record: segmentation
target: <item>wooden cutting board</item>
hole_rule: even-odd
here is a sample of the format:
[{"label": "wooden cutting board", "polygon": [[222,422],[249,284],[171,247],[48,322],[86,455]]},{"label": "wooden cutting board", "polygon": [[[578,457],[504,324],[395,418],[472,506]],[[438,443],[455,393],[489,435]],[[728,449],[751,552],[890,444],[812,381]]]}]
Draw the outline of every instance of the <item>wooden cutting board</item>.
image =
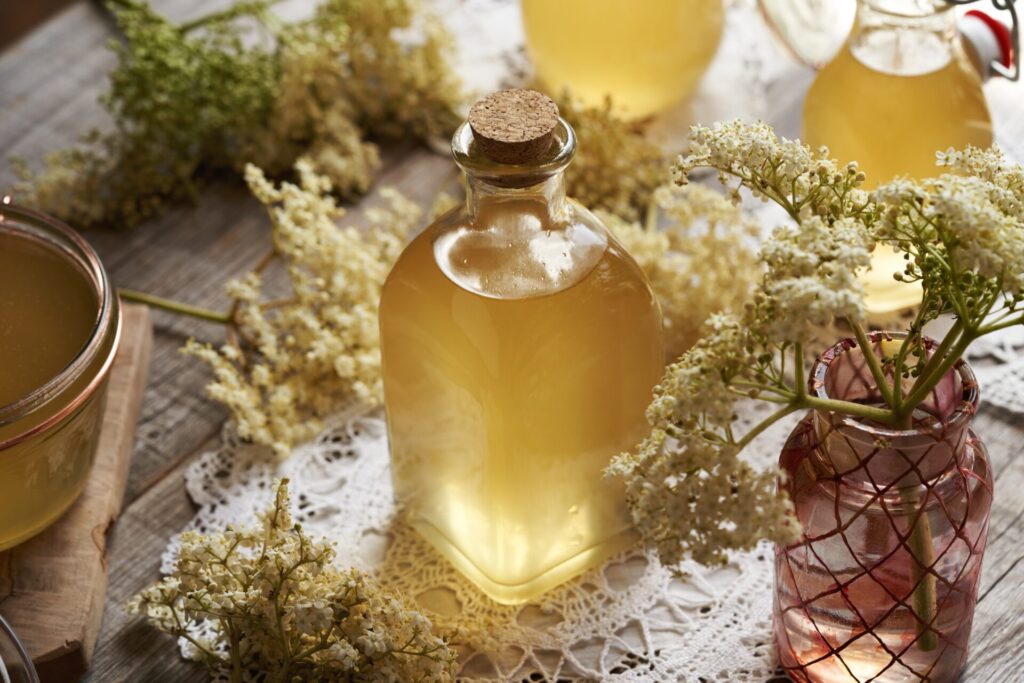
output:
[{"label": "wooden cutting board", "polygon": [[153,333],[148,309],[144,306],[124,305],[122,339],[111,373],[103,424],[95,462],[82,496],[57,523],[31,540],[0,554],[0,613],[10,622],[33,658],[43,683],[66,683],[77,680],[88,668],[102,618],[107,582],[106,536],[109,528],[119,514],[133,450],[134,435],[147,375]]}]

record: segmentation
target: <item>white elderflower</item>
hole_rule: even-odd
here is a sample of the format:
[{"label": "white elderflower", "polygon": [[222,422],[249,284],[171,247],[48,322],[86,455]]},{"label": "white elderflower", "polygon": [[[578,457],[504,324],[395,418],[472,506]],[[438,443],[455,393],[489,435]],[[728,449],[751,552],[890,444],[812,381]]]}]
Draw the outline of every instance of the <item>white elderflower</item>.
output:
[{"label": "white elderflower", "polygon": [[[753,246],[759,233],[758,226],[738,207],[720,193],[700,185],[685,186],[663,186],[655,190],[646,224],[627,222],[611,214],[602,213],[601,217],[645,273],[662,308],[666,356],[672,360],[693,345],[700,336],[704,321],[712,314],[724,311],[741,312],[762,269],[757,261]],[[666,226],[658,225],[659,214],[668,218]]]},{"label": "white elderflower", "polygon": [[831,225],[815,214],[799,224],[778,227],[762,247],[761,259],[767,269],[762,288],[765,304],[758,321],[760,333],[767,338],[780,341],[803,342],[809,339],[815,326],[827,325],[835,319],[844,318],[859,321],[864,317],[863,301],[864,291],[857,272],[869,267],[873,243],[868,230],[857,218],[836,219]]},{"label": "white elderflower", "polygon": [[379,334],[377,310],[382,284],[421,213],[418,207],[390,189],[381,191],[388,206],[367,211],[365,228],[339,227],[337,221],[345,214],[330,194],[331,182],[300,161],[296,168],[301,184],[272,185],[257,168],[250,166],[245,174],[254,195],[267,206],[273,223],[274,257],[284,263],[291,290],[284,298],[268,299],[263,290],[262,267],[228,284],[227,291],[234,298],[233,323],[239,339],[217,349],[190,341],[185,351],[207,362],[213,368],[214,380],[206,389],[209,396],[229,407],[241,437],[269,446],[280,456],[287,456],[294,444],[319,432],[324,417],[354,399],[375,406],[381,401]]},{"label": "white elderflower", "polygon": [[[431,624],[425,617],[357,571],[335,568],[335,548],[326,542],[310,539],[292,519],[286,480],[275,485],[275,503],[260,518],[259,528],[227,530],[211,534],[183,533],[174,573],[135,596],[128,604],[129,611],[145,616],[152,625],[187,642],[189,654],[203,662],[222,680],[296,680],[335,683],[393,681],[452,681],[456,657],[445,640],[431,634]],[[194,633],[214,634],[199,639]]]}]

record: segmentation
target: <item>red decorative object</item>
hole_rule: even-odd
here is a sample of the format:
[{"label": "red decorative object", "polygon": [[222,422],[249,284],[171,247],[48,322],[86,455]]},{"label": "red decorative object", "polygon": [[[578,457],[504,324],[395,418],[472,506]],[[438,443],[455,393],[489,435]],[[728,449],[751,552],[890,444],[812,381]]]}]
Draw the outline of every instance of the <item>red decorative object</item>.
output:
[{"label": "red decorative object", "polygon": [[[969,427],[978,405],[978,388],[971,369],[961,360],[913,416],[913,428],[897,430],[831,412],[813,411],[792,432],[781,454],[782,487],[792,499],[803,531],[800,540],[776,550],[774,633],[781,665],[796,682],[954,682],[965,664],[992,499],[993,480],[985,446]],[[883,405],[861,350],[853,340],[844,340],[819,357],[810,374],[809,391],[817,397]],[[876,333],[870,336],[876,357],[891,356],[903,335]]]}]

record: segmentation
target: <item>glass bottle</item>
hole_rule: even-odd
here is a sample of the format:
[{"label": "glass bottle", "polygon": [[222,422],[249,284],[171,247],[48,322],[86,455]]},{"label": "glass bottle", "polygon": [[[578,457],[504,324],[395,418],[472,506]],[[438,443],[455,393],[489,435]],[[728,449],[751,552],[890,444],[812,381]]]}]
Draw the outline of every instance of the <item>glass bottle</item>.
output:
[{"label": "glass bottle", "polygon": [[380,307],[384,391],[396,496],[410,522],[449,560],[489,596],[502,603],[523,603],[635,541],[620,482],[602,477],[611,456],[634,446],[647,430],[644,412],[663,369],[660,308],[642,271],[591,212],[565,196],[564,171],[576,151],[574,133],[548,98],[530,91],[502,91],[474,107],[510,93],[529,93],[554,109],[550,146],[521,163],[502,163],[489,158],[470,124],[463,124],[452,138],[453,157],[467,176],[467,202],[439,218],[407,246],[384,285]]},{"label": "glass bottle", "polygon": [[[991,120],[982,87],[982,78],[965,50],[957,30],[953,6],[942,0],[860,0],[854,27],[844,47],[819,73],[804,99],[802,140],[813,148],[826,145],[833,157],[843,161],[856,160],[868,179],[868,189],[900,175],[920,179],[939,175],[944,170],[936,165],[935,152],[972,145],[984,148],[991,145],[993,137]],[[864,277],[869,314],[882,315],[916,305],[920,300],[920,285],[896,282],[892,275],[904,269],[903,257],[885,247],[874,254],[871,270]]]},{"label": "glass bottle", "polygon": [[588,105],[602,105],[607,95],[630,117],[642,117],[659,111],[687,97],[694,91],[716,52],[722,34],[724,15],[722,0],[645,0],[639,3],[628,0],[522,0],[522,14],[527,47],[539,80],[549,92],[561,93],[565,88]]},{"label": "glass bottle", "polygon": [[[992,501],[993,478],[985,446],[970,427],[978,402],[978,387],[969,366],[962,361],[940,383],[907,430],[894,430],[825,411],[811,413],[794,429],[782,451],[780,488],[790,496],[802,527],[801,539],[776,549],[773,621],[779,661],[795,681],[822,683],[929,681],[933,683],[954,682],[965,664]],[[811,372],[808,390],[818,397],[869,403],[881,401],[860,347],[846,339],[819,357]],[[875,332],[871,337],[872,350],[879,358],[894,355],[902,335]]]}]

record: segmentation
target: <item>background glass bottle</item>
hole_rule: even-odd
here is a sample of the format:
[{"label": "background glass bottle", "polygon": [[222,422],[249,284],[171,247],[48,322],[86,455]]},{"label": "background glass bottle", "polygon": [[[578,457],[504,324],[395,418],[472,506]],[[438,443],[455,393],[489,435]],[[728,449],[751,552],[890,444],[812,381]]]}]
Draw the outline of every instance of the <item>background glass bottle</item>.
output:
[{"label": "background glass bottle", "polygon": [[[804,101],[802,141],[813,147],[826,145],[835,159],[856,160],[868,178],[868,189],[902,174],[918,179],[939,175],[943,169],[935,165],[935,151],[971,146],[988,147],[992,142],[992,127],[980,76],[961,44],[952,7],[943,0],[860,0],[855,26],[844,48],[819,72]],[[888,249],[879,249],[874,256],[871,270],[865,277],[868,311],[881,315],[915,305],[920,299],[919,287],[894,281],[892,275],[904,269],[903,258]]]},{"label": "background glass bottle", "polygon": [[641,117],[660,111],[687,97],[694,91],[717,50],[724,22],[724,10],[721,0],[553,0],[522,0],[522,14],[527,47],[539,80],[549,93],[559,95],[565,88],[588,105],[602,105],[607,95],[631,117]]}]

